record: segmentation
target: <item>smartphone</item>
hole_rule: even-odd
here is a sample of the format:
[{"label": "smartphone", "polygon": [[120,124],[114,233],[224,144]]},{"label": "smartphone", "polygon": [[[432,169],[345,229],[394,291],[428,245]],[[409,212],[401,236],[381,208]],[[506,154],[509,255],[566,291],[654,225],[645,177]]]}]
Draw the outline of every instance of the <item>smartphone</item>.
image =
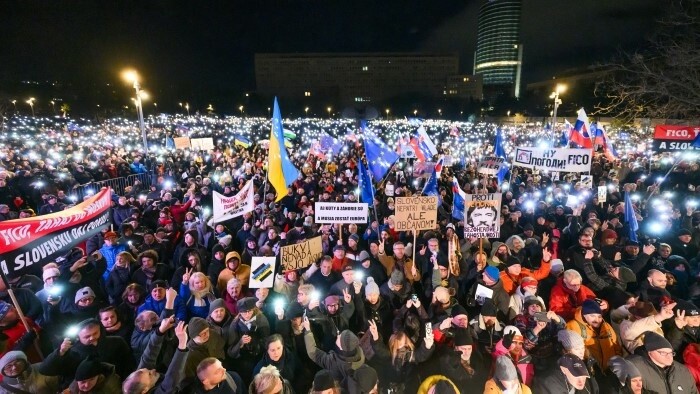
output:
[{"label": "smartphone", "polygon": [[426,333],[426,337],[431,336],[432,336],[432,324],[430,323],[426,323],[425,328]]},{"label": "smartphone", "polygon": [[549,319],[546,312],[536,312],[534,315],[535,320],[538,322],[549,322]]},{"label": "smartphone", "polygon": [[417,302],[418,298],[417,294],[412,294],[411,299],[411,300],[415,302],[416,300]]}]

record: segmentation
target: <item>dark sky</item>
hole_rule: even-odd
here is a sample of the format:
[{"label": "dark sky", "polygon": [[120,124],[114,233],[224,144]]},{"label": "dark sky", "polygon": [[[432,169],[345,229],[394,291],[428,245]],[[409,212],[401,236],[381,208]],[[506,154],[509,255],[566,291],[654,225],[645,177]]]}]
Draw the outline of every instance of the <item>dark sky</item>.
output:
[{"label": "dark sky", "polygon": [[[128,65],[139,69],[144,79],[144,85],[161,92],[224,94],[254,88],[253,54],[257,52],[442,51],[459,52],[463,72],[471,73],[479,2],[475,0],[370,0],[231,0],[225,1],[115,0],[52,0],[48,1],[4,1],[0,6],[0,81],[10,82],[24,79],[69,81],[75,84],[116,82],[119,71]],[[524,53],[524,82],[548,78],[560,70],[605,60],[619,48],[641,47],[668,0],[525,0],[522,21]]]}]

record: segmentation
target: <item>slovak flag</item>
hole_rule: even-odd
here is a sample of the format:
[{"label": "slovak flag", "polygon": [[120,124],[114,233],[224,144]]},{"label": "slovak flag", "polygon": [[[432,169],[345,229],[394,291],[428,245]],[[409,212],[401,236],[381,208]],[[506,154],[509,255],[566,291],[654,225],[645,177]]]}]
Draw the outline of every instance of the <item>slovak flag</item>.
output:
[{"label": "slovak flag", "polygon": [[608,141],[607,136],[603,127],[601,125],[599,128],[595,122],[591,127],[595,130],[595,144],[601,146],[606,157],[610,162],[618,158],[618,155],[614,148],[612,143]]},{"label": "slovak flag", "polygon": [[[423,188],[422,195],[435,196],[439,195],[438,190],[438,186],[437,184],[440,177],[443,166],[444,158],[442,155],[436,164],[434,169],[430,177]],[[442,202],[440,200],[439,204]]]},{"label": "slovak flag", "polygon": [[452,217],[458,220],[464,220],[465,203],[466,199],[466,194],[460,187],[456,177],[453,177],[452,183],[453,199]]},{"label": "slovak flag", "polygon": [[423,126],[420,126],[417,131],[410,139],[410,147],[414,152],[417,159],[424,162],[430,160],[433,156],[437,154],[437,148],[428,135],[425,130]]},{"label": "slovak flag", "polygon": [[578,111],[578,117],[575,124],[571,130],[570,136],[569,140],[574,143],[583,148],[593,148],[593,143],[590,137],[589,132],[591,130],[588,118],[583,108]]}]

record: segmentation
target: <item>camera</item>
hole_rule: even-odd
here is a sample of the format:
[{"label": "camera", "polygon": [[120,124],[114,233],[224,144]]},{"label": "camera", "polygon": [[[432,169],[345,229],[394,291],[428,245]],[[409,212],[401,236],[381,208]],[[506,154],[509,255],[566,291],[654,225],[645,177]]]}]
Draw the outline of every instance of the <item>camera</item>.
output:
[{"label": "camera", "polygon": [[533,317],[538,322],[549,322],[549,319],[546,312],[536,312]]}]

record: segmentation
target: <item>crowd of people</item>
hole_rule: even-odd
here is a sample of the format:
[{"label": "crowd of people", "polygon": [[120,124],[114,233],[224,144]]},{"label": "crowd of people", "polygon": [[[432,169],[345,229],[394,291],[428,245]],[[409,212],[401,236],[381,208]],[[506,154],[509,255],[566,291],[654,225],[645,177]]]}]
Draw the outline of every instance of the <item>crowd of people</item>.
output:
[{"label": "crowd of people", "polygon": [[[267,151],[262,145],[237,145],[226,124],[252,139],[265,138],[263,122],[202,119],[178,126],[155,117],[148,123],[151,152],[139,151],[139,134],[132,124],[114,121],[99,125],[44,125],[28,132],[24,121],[11,122],[0,149],[0,221],[59,212],[79,202],[75,186],[137,174],[147,175],[112,195],[111,226],[54,261],[42,261],[33,272],[8,279],[16,304],[0,283],[1,392],[16,393],[340,393],[555,393],[697,393],[700,386],[700,215],[695,198],[700,172],[694,158],[630,152],[615,162],[596,152],[591,168],[593,186],[583,185],[578,174],[558,174],[512,167],[503,182],[477,174],[478,155],[493,149],[495,125],[460,125],[456,132],[449,122],[434,124],[428,131],[444,154],[456,158],[439,178],[438,226],[416,234],[395,229],[395,197],[420,194],[425,180],[409,171],[414,160],[401,159],[382,180],[376,180],[367,224],[314,224],[314,202],[358,202],[358,164],[362,157],[361,139],[347,140],[338,156],[320,156],[307,152],[319,130],[340,137],[352,123],[303,120],[284,124],[298,134],[290,153],[301,174],[278,198],[266,178]],[[466,193],[502,193],[499,238],[464,237],[464,222],[453,215],[453,176]],[[208,224],[214,191],[230,197],[253,179],[256,209],[226,222]],[[279,262],[280,247],[302,242],[320,236],[324,255],[307,267],[288,271]],[[250,288],[251,262],[255,256],[278,257],[273,288]],[[166,139],[184,133],[215,136],[214,150],[166,149]],[[542,135],[523,127],[506,130],[508,145],[537,144]],[[453,145],[455,137],[473,142],[469,155]],[[406,122],[382,122],[377,129],[410,128]],[[599,200],[598,186],[604,186],[605,201]],[[629,225],[633,214],[639,228]]]}]

